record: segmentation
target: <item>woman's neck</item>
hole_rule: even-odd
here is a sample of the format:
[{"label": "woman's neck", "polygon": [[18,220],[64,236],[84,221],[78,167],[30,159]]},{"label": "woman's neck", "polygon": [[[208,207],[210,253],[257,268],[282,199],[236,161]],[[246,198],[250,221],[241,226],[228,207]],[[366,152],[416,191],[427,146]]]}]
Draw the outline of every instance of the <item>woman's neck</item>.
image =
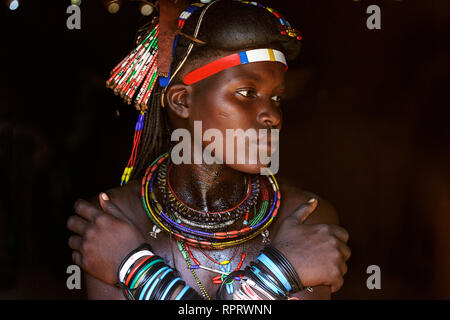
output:
[{"label": "woman's neck", "polygon": [[240,201],[247,188],[245,174],[230,168],[222,164],[214,164],[210,165],[204,164],[181,164],[172,166],[169,177],[172,188],[179,198],[188,206],[198,210],[202,210],[206,212],[222,211],[231,207]]}]

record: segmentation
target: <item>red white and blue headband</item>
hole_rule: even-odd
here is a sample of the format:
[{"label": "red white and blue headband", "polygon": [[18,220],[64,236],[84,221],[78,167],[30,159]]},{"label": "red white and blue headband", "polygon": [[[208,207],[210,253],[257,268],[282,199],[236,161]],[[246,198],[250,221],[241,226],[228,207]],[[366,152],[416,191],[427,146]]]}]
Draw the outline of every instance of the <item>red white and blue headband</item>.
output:
[{"label": "red white and blue headband", "polygon": [[285,72],[288,68],[285,56],[281,51],[265,48],[263,49],[255,49],[246,51],[242,51],[220,58],[197,69],[189,73],[184,77],[183,82],[184,84],[189,85],[193,84],[221,71],[236,66],[256,62],[262,62],[266,61],[271,62],[278,62],[285,65]]}]

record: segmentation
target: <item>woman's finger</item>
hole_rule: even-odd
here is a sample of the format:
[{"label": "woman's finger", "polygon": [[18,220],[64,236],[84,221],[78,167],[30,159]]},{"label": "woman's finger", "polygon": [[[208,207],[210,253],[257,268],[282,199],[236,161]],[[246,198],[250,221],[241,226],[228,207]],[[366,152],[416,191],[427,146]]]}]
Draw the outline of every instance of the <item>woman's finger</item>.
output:
[{"label": "woman's finger", "polygon": [[344,242],[340,241],[339,245],[338,243],[338,248],[344,258],[345,262],[346,261],[350,258],[351,254],[351,250],[350,249]]},{"label": "woman's finger", "polygon": [[82,199],[78,199],[75,203],[74,205],[74,209],[77,214],[82,217],[88,221],[93,222],[98,216],[102,214],[101,210],[100,210],[95,206],[89,202],[87,201]]},{"label": "woman's finger", "polygon": [[82,243],[82,239],[80,236],[74,235],[70,237],[68,241],[68,244],[71,249],[81,252]]},{"label": "woman's finger", "polygon": [[347,231],[343,228],[339,226],[335,225],[330,225],[332,226],[332,230],[335,235],[337,238],[345,243],[347,243],[349,239],[349,235]]},{"label": "woman's finger", "polygon": [[121,210],[117,207],[106,193],[102,192],[99,196],[99,202],[102,209],[107,213],[108,213],[117,218],[130,222],[129,220]]},{"label": "woman's finger", "polygon": [[305,203],[299,206],[290,216],[290,217],[294,218],[297,222],[297,223],[301,224],[313,213],[316,208],[318,204],[318,203],[317,199],[313,198],[312,198]]},{"label": "woman's finger", "polygon": [[82,267],[82,256],[80,252],[78,251],[73,251],[72,254],[72,259],[74,263],[81,267]]},{"label": "woman's finger", "polygon": [[340,290],[341,286],[342,287],[344,283],[343,277],[339,277],[335,282],[331,284],[331,293],[334,293]]},{"label": "woman's finger", "polygon": [[342,263],[339,264],[339,269],[341,272],[342,276],[343,276],[347,273],[348,269],[348,266],[347,265],[343,260]]},{"label": "woman's finger", "polygon": [[89,222],[78,216],[73,215],[75,216],[70,216],[67,221],[67,228],[73,232],[83,236],[89,224]]}]

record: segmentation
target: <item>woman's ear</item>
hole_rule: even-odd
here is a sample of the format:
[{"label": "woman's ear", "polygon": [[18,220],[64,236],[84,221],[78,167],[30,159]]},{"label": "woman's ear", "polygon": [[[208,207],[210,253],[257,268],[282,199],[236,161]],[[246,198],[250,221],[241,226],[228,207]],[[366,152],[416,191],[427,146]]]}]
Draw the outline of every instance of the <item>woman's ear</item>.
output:
[{"label": "woman's ear", "polygon": [[166,93],[167,107],[176,115],[181,118],[186,119],[189,117],[190,111],[190,99],[191,87],[183,84],[177,84],[170,86]]}]

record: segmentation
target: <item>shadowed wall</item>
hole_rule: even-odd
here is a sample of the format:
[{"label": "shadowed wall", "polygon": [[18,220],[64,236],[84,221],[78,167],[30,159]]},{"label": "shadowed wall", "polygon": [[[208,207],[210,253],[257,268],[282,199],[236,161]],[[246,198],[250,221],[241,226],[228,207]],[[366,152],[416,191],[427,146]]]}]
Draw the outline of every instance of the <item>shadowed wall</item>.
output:
[{"label": "shadowed wall", "polygon": [[[340,299],[418,299],[450,298],[450,236],[450,162],[448,88],[444,86],[450,70],[448,55],[449,4],[444,1],[346,1],[276,1],[275,5],[303,34],[303,52],[298,60],[290,65],[288,96],[283,107],[284,125],[281,135],[280,175],[293,178],[306,189],[326,198],[338,209],[342,225],[349,231],[352,253],[344,286],[334,297]],[[65,222],[72,213],[72,204],[79,197],[87,197],[118,184],[130,150],[136,112],[103,87],[109,70],[133,47],[134,33],[146,20],[140,16],[135,5],[128,2],[117,15],[109,15],[98,2],[83,0],[81,30],[67,30],[66,3],[43,6],[39,1],[24,1],[17,13],[1,8],[1,16],[0,139],[1,183],[0,222],[0,267],[6,281],[1,283],[0,298],[42,298],[71,299],[83,297],[82,291],[68,291],[65,286],[67,265],[72,265]],[[369,4],[378,4],[381,9],[381,30],[368,30],[366,9]],[[374,264],[381,267],[381,290],[368,290],[366,268]]]}]

